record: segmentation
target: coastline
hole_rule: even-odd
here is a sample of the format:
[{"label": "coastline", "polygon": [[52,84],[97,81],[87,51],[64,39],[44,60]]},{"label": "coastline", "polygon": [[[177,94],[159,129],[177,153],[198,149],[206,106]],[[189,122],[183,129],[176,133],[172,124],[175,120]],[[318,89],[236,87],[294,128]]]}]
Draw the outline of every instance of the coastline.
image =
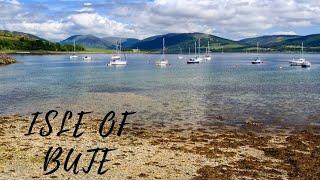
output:
[{"label": "coastline", "polygon": [[[114,54],[113,50],[109,52],[105,51],[87,51],[72,53],[74,52],[66,52],[60,51],[62,52],[54,51],[49,51],[51,52],[43,51],[28,51],[24,52],[14,51],[0,51],[0,53],[4,53],[12,55],[60,55],[83,54]],[[278,51],[274,52],[259,52],[259,54],[299,54],[299,52],[285,52]],[[224,53],[218,52],[213,52],[210,54],[250,54],[254,55],[257,54],[252,52],[250,53],[242,52],[238,51],[240,52],[222,52]],[[162,54],[159,52],[123,52],[123,54]],[[320,52],[305,52],[305,54],[320,54]],[[179,53],[168,53],[168,55],[179,55]],[[188,54],[183,54],[181,55],[188,56],[190,55]],[[189,56],[193,56],[193,54],[192,54]]]},{"label": "coastline", "polygon": [[[38,135],[40,125],[44,125],[44,121],[35,124],[35,134],[30,136],[23,136],[28,130],[31,121],[30,117],[16,115],[0,117],[0,133],[1,137],[0,144],[0,177],[4,179],[28,179],[33,178],[37,179],[50,178],[60,179],[68,177],[72,179],[80,178],[115,179],[119,178],[126,179],[199,179],[252,178],[257,179],[261,178],[288,179],[319,177],[320,169],[320,128],[315,126],[302,127],[270,127],[247,123],[240,127],[223,125],[205,126],[196,126],[190,123],[179,124],[159,123],[146,124],[132,121],[125,129],[121,137],[112,135],[104,139],[97,135],[97,128],[101,118],[87,118],[82,121],[86,124],[81,129],[86,132],[81,138],[77,139],[72,138],[72,132],[68,132],[59,137],[54,133],[47,137],[42,137]],[[109,154],[110,161],[104,165],[110,170],[105,175],[97,175],[98,163],[94,163],[93,170],[88,175],[81,172],[77,175],[73,175],[72,171],[66,173],[62,167],[52,175],[45,176],[42,169],[45,152],[49,146],[60,146],[64,149],[74,148],[77,153],[84,152],[91,147],[108,147],[117,149]],[[60,127],[60,119],[51,123],[56,133]],[[65,125],[71,128],[75,121],[71,120]],[[87,161],[80,161],[79,167],[86,166]]]}]

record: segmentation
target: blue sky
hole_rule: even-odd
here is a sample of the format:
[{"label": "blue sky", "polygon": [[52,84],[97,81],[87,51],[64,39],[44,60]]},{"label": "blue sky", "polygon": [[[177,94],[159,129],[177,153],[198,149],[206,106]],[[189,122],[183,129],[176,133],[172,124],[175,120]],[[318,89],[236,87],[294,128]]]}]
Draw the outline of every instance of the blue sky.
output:
[{"label": "blue sky", "polygon": [[320,33],[320,18],[317,17],[320,13],[320,0],[97,0],[93,1],[81,0],[58,0],[54,1],[44,0],[0,0],[0,29],[5,29],[15,31],[21,31],[34,34],[55,41],[59,41],[76,34],[92,34],[101,37],[109,36],[143,38],[155,35],[169,33],[199,32],[208,33],[236,40],[243,38],[263,35],[282,34],[296,34],[303,35]]}]

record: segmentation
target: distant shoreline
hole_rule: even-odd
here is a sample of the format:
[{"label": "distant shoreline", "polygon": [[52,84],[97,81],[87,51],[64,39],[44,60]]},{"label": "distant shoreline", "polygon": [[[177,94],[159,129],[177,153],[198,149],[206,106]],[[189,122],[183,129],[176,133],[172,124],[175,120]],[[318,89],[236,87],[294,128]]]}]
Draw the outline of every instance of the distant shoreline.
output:
[{"label": "distant shoreline", "polygon": [[[14,55],[63,55],[80,54],[78,55],[85,54],[114,54],[114,52],[106,52],[92,51],[75,52],[77,53],[72,52],[54,51],[8,51],[0,51],[0,53],[2,53]],[[255,52],[240,52],[234,51],[236,52],[222,52],[224,53],[218,52],[212,52],[209,54],[225,54],[223,53],[230,54],[256,54]],[[275,52],[259,52],[258,54],[299,54],[299,52],[284,52],[279,51]],[[141,51],[143,52],[123,52],[123,54],[160,54],[162,53],[156,52],[145,52]],[[320,52],[305,52],[305,54],[320,54]],[[166,53],[169,55],[177,55],[180,53]],[[186,53],[181,55],[190,55]],[[192,56],[193,54],[194,53],[189,54]]]}]

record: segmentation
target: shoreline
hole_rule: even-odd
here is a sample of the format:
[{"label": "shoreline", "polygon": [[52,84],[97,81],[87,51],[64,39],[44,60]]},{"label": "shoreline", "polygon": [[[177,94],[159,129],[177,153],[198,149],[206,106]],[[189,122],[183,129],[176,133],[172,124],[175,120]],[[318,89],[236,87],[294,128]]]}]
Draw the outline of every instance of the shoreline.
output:
[{"label": "shoreline", "polygon": [[[54,51],[47,52],[37,51],[26,51],[22,52],[16,51],[0,51],[0,53],[3,53],[13,55],[63,55],[80,54],[78,55],[87,54],[115,54],[112,52],[107,52],[93,51],[75,52],[77,53],[70,52],[66,52],[60,51],[62,52]],[[212,52],[209,54],[249,54],[257,54],[254,52],[247,52],[249,53],[243,52]],[[259,54],[299,54],[299,52],[284,52],[279,51],[275,52],[259,52]],[[159,52],[138,52],[140,53],[132,52],[122,52],[122,54],[163,54]],[[320,54],[320,52],[305,52],[305,54]],[[167,53],[167,55],[181,55],[178,53]],[[181,54],[184,56],[189,56],[187,53],[185,54]],[[190,56],[194,56],[193,55],[191,52]]]},{"label": "shoreline", "polygon": [[[147,124],[128,121],[129,125],[125,127],[123,134],[119,137],[113,134],[105,139],[98,136],[97,129],[101,117],[97,118],[86,118],[82,121],[86,124],[81,129],[86,133],[78,139],[72,138],[72,131],[58,137],[56,133],[60,127],[61,119],[51,123],[55,132],[46,138],[39,136],[39,129],[45,122],[35,123],[34,130],[36,134],[29,136],[23,136],[28,130],[31,121],[30,117],[16,115],[12,116],[0,116],[0,151],[1,157],[0,178],[28,178],[52,178],[59,179],[69,177],[73,179],[80,178],[137,179],[145,178],[150,179],[204,179],[237,178],[274,178],[278,179],[307,178],[318,177],[320,171],[319,167],[320,159],[320,127],[298,128],[282,128],[258,126],[254,124],[248,124],[241,127],[227,126],[210,126],[204,127],[186,123],[182,124],[158,123]],[[108,156],[109,161],[104,166],[110,170],[102,176],[96,174],[98,163],[94,164],[92,172],[85,174],[81,171],[77,176],[71,172],[65,172],[62,167],[52,175],[45,176],[42,169],[45,152],[49,146],[60,146],[66,150],[74,148],[77,153],[85,153],[87,149],[95,147],[108,147],[117,149]],[[66,123],[66,127],[71,127],[76,122],[72,119]],[[85,166],[88,161],[80,161],[79,167]]]}]

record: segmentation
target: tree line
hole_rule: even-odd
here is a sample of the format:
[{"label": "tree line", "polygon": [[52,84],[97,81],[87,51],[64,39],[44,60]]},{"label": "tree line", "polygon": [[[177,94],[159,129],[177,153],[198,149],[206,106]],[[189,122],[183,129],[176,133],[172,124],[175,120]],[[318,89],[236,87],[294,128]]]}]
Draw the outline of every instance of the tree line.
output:
[{"label": "tree line", "polygon": [[[33,40],[23,37],[18,38],[20,39],[5,39],[7,38],[0,39],[0,50],[31,50],[29,51],[35,50],[54,51],[73,51],[73,45],[66,44],[54,43],[49,41],[43,40]],[[75,48],[77,52],[78,51],[83,51],[86,49],[83,47],[78,45],[77,44]]]}]

